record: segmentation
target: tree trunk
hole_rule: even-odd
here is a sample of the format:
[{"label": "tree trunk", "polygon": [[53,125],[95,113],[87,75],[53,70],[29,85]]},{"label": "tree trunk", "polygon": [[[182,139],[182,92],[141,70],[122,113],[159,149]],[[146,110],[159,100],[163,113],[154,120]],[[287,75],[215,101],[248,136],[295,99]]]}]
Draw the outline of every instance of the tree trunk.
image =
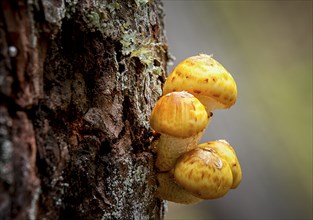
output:
[{"label": "tree trunk", "polygon": [[155,177],[154,162],[155,157],[150,148],[152,137],[149,121],[151,110],[161,94],[161,85],[164,80],[168,56],[166,41],[163,31],[163,15],[161,2],[157,0],[121,0],[117,1],[107,0],[100,1],[96,0],[1,0],[0,27],[0,219],[161,219],[164,214],[164,203],[153,196],[157,185]]}]

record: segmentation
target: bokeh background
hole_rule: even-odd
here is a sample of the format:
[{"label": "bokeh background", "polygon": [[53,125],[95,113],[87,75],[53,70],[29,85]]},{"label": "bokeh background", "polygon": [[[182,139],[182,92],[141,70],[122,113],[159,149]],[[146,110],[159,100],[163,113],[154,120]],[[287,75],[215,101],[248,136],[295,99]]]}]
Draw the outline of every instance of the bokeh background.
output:
[{"label": "bokeh background", "polygon": [[[213,119],[202,141],[225,139],[232,144],[236,151],[243,170],[243,179],[241,185],[235,190],[231,190],[224,198],[202,202],[196,205],[182,205],[169,202],[168,212],[165,219],[298,219],[312,219],[312,1],[259,1],[255,0],[245,1],[179,1],[163,0],[165,15],[165,26],[170,52],[177,59],[172,63],[176,65],[185,58],[200,53],[210,54],[227,68],[236,80],[238,89],[238,100],[235,106],[228,110],[215,111]],[[172,70],[174,66],[169,66],[168,72]]]}]

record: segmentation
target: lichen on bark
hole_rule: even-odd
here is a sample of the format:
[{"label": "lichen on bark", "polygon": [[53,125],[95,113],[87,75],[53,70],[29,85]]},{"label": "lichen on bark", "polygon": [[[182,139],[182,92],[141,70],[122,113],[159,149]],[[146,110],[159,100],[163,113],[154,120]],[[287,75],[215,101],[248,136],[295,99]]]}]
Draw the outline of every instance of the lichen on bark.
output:
[{"label": "lichen on bark", "polygon": [[[34,184],[29,190],[30,199],[22,200],[26,207],[18,206],[15,212],[8,211],[4,217],[24,218],[20,213],[25,213],[31,219],[64,219],[69,217],[80,219],[155,219],[163,218],[163,202],[153,196],[156,186],[154,166],[154,156],[150,149],[151,134],[149,119],[152,108],[161,94],[161,86],[164,79],[168,56],[166,41],[163,30],[163,13],[160,1],[101,1],[93,0],[75,1],[64,0],[52,1],[46,0],[25,2],[22,13],[20,6],[13,3],[22,1],[9,2],[10,8],[24,14],[25,21],[20,25],[33,24],[22,26],[33,34],[32,40],[29,36],[27,42],[33,42],[34,36],[37,43],[25,51],[28,56],[36,58],[25,64],[25,81],[20,82],[14,73],[14,69],[6,68],[10,64],[16,65],[5,52],[6,45],[2,45],[2,56],[7,57],[1,64],[1,75],[12,81],[11,85],[37,85],[37,88],[28,90],[30,97],[37,96],[25,106],[15,96],[20,93],[23,87],[6,86],[1,88],[1,124],[9,131],[1,137],[1,146],[6,152],[0,159],[0,164],[5,162],[9,169],[0,169],[1,174],[5,174],[0,180],[0,194],[6,196],[9,202],[3,212],[22,201],[13,200],[14,194],[6,194],[4,185],[13,190],[17,190],[15,184],[33,176],[32,183],[27,182],[25,187]],[[23,177],[17,177],[18,169],[23,170],[18,164],[12,165],[11,157],[16,156],[16,140],[26,141],[31,148],[25,153],[25,161],[30,164],[30,175]],[[9,32],[5,25],[5,18],[0,27],[3,39],[9,39]],[[22,120],[25,126],[20,127],[13,123],[13,129],[6,124],[17,119]],[[15,125],[27,134],[18,139],[14,139],[17,135]],[[35,71],[29,72],[34,65],[38,67]]]}]

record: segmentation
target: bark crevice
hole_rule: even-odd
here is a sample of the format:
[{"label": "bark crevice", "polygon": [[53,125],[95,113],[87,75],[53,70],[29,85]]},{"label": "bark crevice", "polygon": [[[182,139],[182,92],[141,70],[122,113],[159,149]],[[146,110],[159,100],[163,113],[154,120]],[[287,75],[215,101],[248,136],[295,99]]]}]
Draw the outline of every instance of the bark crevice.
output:
[{"label": "bark crevice", "polygon": [[[154,104],[161,94],[162,79],[165,75],[166,65],[168,59],[166,41],[163,31],[162,14],[159,1],[118,1],[114,4],[109,1],[38,1],[28,2],[21,0],[3,0],[0,21],[0,78],[0,209],[0,219],[70,219],[158,219],[163,217],[163,203],[154,196],[156,184],[154,166],[154,155],[150,150],[151,132],[149,124],[149,116]],[[7,52],[10,46],[16,47],[19,53],[13,57]]]}]

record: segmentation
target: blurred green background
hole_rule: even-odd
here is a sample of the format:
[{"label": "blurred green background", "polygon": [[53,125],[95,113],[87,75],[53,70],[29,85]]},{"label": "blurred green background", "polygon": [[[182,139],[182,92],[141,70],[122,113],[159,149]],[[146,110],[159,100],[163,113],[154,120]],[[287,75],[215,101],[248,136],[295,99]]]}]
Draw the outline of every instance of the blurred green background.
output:
[{"label": "blurred green background", "polygon": [[[168,39],[169,51],[177,59],[173,62],[175,66],[185,58],[200,53],[210,54],[227,68],[236,80],[238,89],[238,100],[235,106],[228,110],[215,111],[213,119],[201,142],[219,139],[226,139],[235,149],[243,170],[243,179],[241,185],[235,190],[231,190],[225,197],[215,200],[205,201],[195,205],[183,205],[170,203],[166,219],[312,219],[312,1],[176,1],[163,0],[165,15],[165,28]],[[174,66],[170,66],[168,70],[170,72]]]}]

